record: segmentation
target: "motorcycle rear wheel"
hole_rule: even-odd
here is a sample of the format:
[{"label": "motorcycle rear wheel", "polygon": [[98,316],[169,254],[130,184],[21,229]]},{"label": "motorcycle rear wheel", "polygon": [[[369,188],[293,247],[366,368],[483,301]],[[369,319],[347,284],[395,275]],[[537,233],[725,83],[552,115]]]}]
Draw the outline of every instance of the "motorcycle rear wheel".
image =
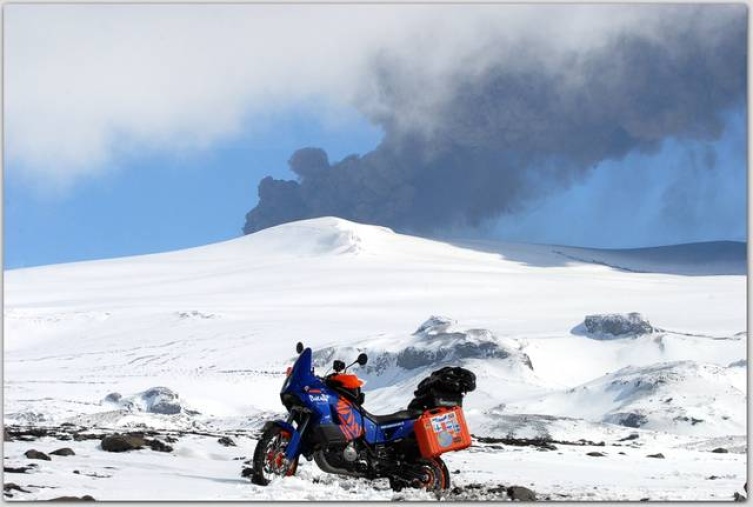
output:
[{"label": "motorcycle rear wheel", "polygon": [[296,473],[298,462],[298,457],[288,464],[285,459],[285,452],[290,441],[291,436],[289,432],[277,426],[272,426],[263,433],[256,446],[253,458],[253,472],[251,478],[252,483],[263,486],[268,485],[273,478],[278,477],[292,476]]},{"label": "motorcycle rear wheel", "polygon": [[450,474],[445,464],[441,458],[437,457],[428,459],[420,459],[415,463],[420,472],[426,479],[419,482],[418,488],[426,490],[430,492],[439,492],[450,488]]}]

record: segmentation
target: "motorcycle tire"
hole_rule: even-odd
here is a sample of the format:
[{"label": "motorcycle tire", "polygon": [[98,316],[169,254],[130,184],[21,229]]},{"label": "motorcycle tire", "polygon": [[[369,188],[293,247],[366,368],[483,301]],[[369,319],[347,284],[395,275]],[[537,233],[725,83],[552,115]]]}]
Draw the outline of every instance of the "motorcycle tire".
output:
[{"label": "motorcycle tire", "polygon": [[257,444],[253,455],[251,481],[255,484],[263,486],[268,485],[273,478],[291,476],[295,474],[298,466],[298,456],[295,460],[288,464],[284,462],[285,451],[290,440],[291,436],[289,432],[277,426],[271,426],[262,435]]},{"label": "motorcycle tire", "polygon": [[450,474],[445,464],[441,458],[438,457],[429,459],[420,459],[415,463],[420,469],[422,473],[426,476],[426,480],[421,482],[418,487],[426,490],[430,492],[439,492],[450,488]]}]

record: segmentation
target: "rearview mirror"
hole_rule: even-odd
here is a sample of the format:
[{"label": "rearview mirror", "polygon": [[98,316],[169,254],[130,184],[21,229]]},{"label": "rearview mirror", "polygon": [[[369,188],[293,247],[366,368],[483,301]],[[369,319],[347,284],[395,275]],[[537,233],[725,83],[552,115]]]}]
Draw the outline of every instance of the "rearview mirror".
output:
[{"label": "rearview mirror", "polygon": [[299,355],[304,350],[304,346],[303,346],[302,342],[298,342],[296,346],[296,351]]},{"label": "rearview mirror", "polygon": [[363,366],[367,364],[368,358],[368,356],[364,353],[360,353],[357,359],[357,363],[361,366]]}]

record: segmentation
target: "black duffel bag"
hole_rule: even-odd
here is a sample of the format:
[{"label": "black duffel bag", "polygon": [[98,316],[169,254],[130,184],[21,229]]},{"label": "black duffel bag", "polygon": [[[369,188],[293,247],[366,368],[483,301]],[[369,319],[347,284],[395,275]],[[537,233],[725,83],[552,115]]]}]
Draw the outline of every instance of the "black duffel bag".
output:
[{"label": "black duffel bag", "polygon": [[445,367],[434,372],[428,377],[421,381],[414,393],[414,398],[409,405],[408,409],[419,409],[423,410],[431,408],[441,407],[462,406],[462,398],[468,392],[475,390],[476,386],[476,378],[474,373],[461,367]]}]

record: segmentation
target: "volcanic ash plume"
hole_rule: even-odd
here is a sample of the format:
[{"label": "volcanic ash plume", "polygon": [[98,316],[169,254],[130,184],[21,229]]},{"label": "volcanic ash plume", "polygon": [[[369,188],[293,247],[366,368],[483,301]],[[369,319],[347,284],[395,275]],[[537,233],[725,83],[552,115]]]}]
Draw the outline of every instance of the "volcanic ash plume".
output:
[{"label": "volcanic ash plume", "polygon": [[[328,215],[392,227],[404,231],[429,234],[450,228],[478,227],[483,221],[520,209],[530,200],[580,180],[600,161],[620,159],[633,152],[652,152],[670,138],[703,141],[715,141],[724,130],[724,114],[731,109],[745,107],[747,42],[747,9],[742,5],[666,6],[581,6],[576,14],[593,24],[552,32],[532,21],[538,16],[528,16],[526,27],[507,30],[503,21],[498,29],[479,29],[477,38],[439,66],[443,45],[439,42],[435,53],[423,50],[419,42],[412,50],[384,47],[373,53],[356,106],[384,131],[384,139],[374,151],[331,163],[323,150],[309,147],[296,151],[288,161],[297,181],[281,181],[267,177],[259,183],[259,204],[246,215],[245,234],[291,220]],[[576,6],[529,7],[542,18],[575,12]],[[591,26],[590,36],[574,37]],[[624,14],[622,23],[610,21]]]}]

